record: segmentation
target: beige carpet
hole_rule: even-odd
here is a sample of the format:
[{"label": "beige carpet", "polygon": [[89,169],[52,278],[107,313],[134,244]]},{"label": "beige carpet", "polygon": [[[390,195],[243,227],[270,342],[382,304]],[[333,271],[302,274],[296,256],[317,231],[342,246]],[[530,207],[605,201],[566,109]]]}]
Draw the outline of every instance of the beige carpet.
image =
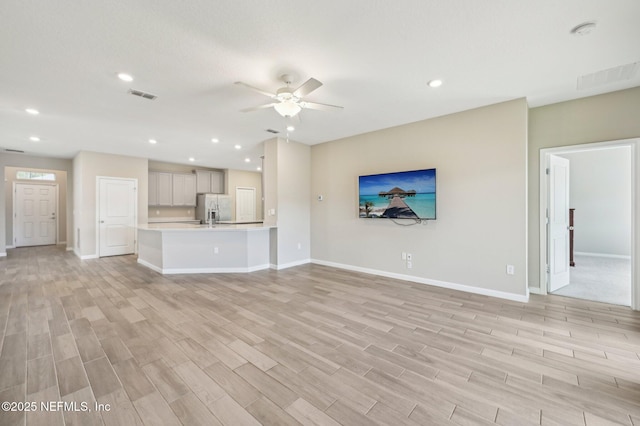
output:
[{"label": "beige carpet", "polygon": [[631,306],[631,264],[630,259],[624,259],[576,255],[575,258],[576,266],[571,268],[571,275],[570,284],[552,293],[554,294],[626,306]]}]

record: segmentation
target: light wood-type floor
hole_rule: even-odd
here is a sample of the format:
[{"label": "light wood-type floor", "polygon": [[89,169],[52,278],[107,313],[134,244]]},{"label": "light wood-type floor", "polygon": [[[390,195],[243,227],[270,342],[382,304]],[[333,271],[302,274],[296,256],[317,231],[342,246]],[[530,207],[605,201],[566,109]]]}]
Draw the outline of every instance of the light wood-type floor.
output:
[{"label": "light wood-type floor", "polygon": [[[0,263],[0,402],[36,402],[35,412],[0,412],[0,425],[125,425],[146,424],[225,425],[288,424],[347,425],[445,425],[449,424],[562,425],[640,424],[640,313],[621,307],[554,296],[532,296],[530,303],[524,304],[314,265],[245,274],[162,276],[138,265],[133,255],[82,261],[56,247],[13,249]],[[95,401],[110,407],[110,411],[95,411]],[[40,401],[52,402],[43,408]]]}]

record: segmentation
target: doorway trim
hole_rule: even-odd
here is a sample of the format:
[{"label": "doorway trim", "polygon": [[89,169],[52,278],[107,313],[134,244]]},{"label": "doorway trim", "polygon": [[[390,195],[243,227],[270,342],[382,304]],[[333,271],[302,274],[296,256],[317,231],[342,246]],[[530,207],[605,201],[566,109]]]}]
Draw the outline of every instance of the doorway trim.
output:
[{"label": "doorway trim", "polygon": [[631,159],[631,277],[631,309],[640,310],[640,278],[638,272],[638,255],[640,251],[638,244],[640,240],[640,219],[639,215],[640,187],[637,183],[638,179],[638,164],[640,164],[640,139],[636,138],[626,139],[547,148],[540,149],[539,174],[539,230],[540,246],[539,282],[540,294],[547,295],[549,283],[547,270],[548,260],[547,216],[548,202],[548,185],[546,172],[549,162],[549,155],[554,154],[569,153],[621,147],[629,147]]}]

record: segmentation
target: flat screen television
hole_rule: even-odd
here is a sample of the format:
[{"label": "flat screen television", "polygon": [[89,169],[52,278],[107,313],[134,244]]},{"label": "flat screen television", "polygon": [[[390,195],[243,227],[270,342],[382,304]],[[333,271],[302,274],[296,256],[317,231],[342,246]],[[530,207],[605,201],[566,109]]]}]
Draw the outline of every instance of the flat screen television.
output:
[{"label": "flat screen television", "polygon": [[436,220],[436,168],[419,170],[359,176],[359,218],[376,218]]}]

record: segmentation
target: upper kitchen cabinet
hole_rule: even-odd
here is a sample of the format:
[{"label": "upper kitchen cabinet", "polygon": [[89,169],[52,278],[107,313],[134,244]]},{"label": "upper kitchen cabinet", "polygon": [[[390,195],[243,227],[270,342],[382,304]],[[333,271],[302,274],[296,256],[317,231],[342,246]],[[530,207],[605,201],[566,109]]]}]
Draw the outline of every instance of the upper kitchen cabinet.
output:
[{"label": "upper kitchen cabinet", "polygon": [[172,176],[172,206],[196,206],[196,176],[192,174],[182,174],[174,173]]},{"label": "upper kitchen cabinet", "polygon": [[196,170],[196,193],[224,193],[224,172],[220,171]]},{"label": "upper kitchen cabinet", "polygon": [[148,187],[149,191],[148,198],[148,204],[154,206],[172,206],[172,174],[164,172],[149,172],[149,178]]},{"label": "upper kitchen cabinet", "polygon": [[148,200],[148,206],[196,206],[196,176],[193,174],[150,171],[148,187],[149,191]]}]

